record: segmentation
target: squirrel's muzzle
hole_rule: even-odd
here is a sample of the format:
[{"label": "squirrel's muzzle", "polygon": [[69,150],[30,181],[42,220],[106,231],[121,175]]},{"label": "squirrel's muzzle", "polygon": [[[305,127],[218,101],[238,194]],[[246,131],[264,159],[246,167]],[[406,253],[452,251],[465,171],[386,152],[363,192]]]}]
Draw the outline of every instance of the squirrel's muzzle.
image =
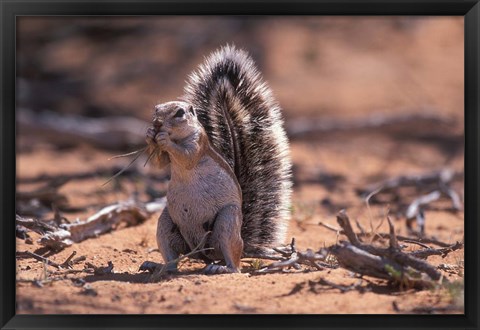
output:
[{"label": "squirrel's muzzle", "polygon": [[162,122],[161,120],[157,118],[153,120],[153,126],[156,131],[158,131],[162,128],[163,124],[163,120]]}]

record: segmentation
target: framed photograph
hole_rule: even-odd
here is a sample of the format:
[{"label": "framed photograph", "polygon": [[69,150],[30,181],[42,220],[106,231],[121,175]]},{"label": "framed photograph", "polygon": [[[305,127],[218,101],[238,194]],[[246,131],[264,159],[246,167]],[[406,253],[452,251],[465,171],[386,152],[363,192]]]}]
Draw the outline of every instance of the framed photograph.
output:
[{"label": "framed photograph", "polygon": [[478,215],[479,2],[395,2],[229,2],[87,2],[2,1],[1,196],[3,217],[1,251],[1,329],[68,328],[373,328],[408,328],[478,329]]}]

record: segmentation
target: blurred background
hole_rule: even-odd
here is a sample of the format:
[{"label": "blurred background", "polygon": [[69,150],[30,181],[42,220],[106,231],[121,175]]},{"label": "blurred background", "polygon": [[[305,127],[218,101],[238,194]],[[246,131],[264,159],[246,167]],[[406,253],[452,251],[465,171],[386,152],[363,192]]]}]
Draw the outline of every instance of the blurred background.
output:
[{"label": "blurred background", "polygon": [[[463,17],[297,17],[293,16],[271,17],[158,16],[154,17],[20,17],[17,22],[17,175],[35,176],[43,173],[79,170],[107,164],[106,158],[120,152],[135,150],[144,145],[144,135],[155,104],[176,99],[182,95],[186,78],[209,53],[226,44],[234,44],[250,53],[283,109],[287,132],[291,142],[296,188],[315,184],[328,193],[333,183],[344,182],[355,184],[376,181],[400,173],[422,172],[450,167],[463,171],[464,58],[463,49]],[[119,159],[118,164],[126,164],[129,160]]]},{"label": "blurred background", "polygon": [[428,108],[441,114],[457,116],[463,114],[463,17],[203,17],[168,17],[139,18],[107,17],[20,17],[17,22],[17,108],[39,112],[45,110],[93,117],[128,115],[149,120],[154,104],[174,99],[181,95],[186,77],[210,52],[227,43],[233,43],[251,54],[284,110],[287,119],[297,115],[347,118],[360,117],[367,113],[413,112]]}]

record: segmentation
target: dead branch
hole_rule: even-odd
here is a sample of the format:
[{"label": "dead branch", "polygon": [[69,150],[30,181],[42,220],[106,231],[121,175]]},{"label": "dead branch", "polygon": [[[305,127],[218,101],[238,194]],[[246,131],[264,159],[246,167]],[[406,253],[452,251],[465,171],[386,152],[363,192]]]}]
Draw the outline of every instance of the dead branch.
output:
[{"label": "dead branch", "polygon": [[46,233],[47,232],[55,231],[57,228],[46,223],[42,221],[30,218],[26,218],[19,216],[21,215],[16,214],[16,225],[20,225],[42,235]]},{"label": "dead branch", "polygon": [[[433,244],[442,247],[447,247],[451,246],[451,244],[439,241],[433,238],[423,237],[416,238],[414,239],[410,237],[400,235],[396,235],[397,240],[402,241],[408,243],[416,244],[426,248],[430,248],[424,244]],[[390,234],[386,233],[372,233],[374,234],[366,233],[361,233],[356,236],[361,238],[374,236],[382,239],[390,239]],[[317,224],[326,228],[339,234],[344,234],[344,231],[340,228],[335,227],[326,223],[320,222]]]},{"label": "dead branch", "polygon": [[[418,288],[432,287],[436,281],[441,280],[441,275],[435,268],[424,261],[414,257],[413,255],[402,252],[398,244],[392,221],[387,217],[390,230],[389,236],[390,240],[390,244],[388,248],[380,248],[364,244],[360,242],[357,236],[353,231],[348,217],[345,211],[341,211],[337,216],[337,221],[350,242],[342,242],[331,248],[331,252],[335,255],[340,265],[345,268],[360,274],[391,280],[400,284]],[[426,280],[420,276],[425,273],[432,280]]]},{"label": "dead branch", "polygon": [[[87,219],[86,221],[67,224],[63,224],[54,230],[50,230],[43,235],[40,240],[41,244],[55,250],[59,250],[71,245],[82,241],[89,238],[95,237],[115,229],[121,225],[132,226],[143,222],[152,214],[150,210],[159,211],[159,201],[153,206],[149,208],[133,201],[127,202],[122,202],[105,207],[98,212]],[[166,201],[163,198],[163,207]]]},{"label": "dead branch", "polygon": [[426,195],[421,196],[413,201],[409,206],[407,209],[406,214],[407,219],[411,219],[416,217],[418,215],[419,211],[422,206],[430,203],[440,198],[441,194],[439,191],[436,190]]},{"label": "dead branch", "polygon": [[50,260],[49,259],[29,251],[17,251],[16,254],[16,258],[32,258],[42,262],[49,266],[50,266],[54,267],[58,269],[62,269],[62,267],[61,265]]},{"label": "dead branch", "polygon": [[434,201],[439,199],[441,197],[441,193],[437,190],[436,190],[428,194],[421,196],[413,201],[408,207],[405,215],[407,220],[407,227],[411,230],[411,220],[416,219],[417,226],[419,229],[419,231],[423,236],[425,227],[425,219],[423,210],[424,206]]},{"label": "dead branch", "polygon": [[79,257],[78,257],[72,260],[71,263],[73,265],[77,264],[85,260],[86,260],[86,256],[81,256]]},{"label": "dead branch", "polygon": [[[356,246],[359,247],[363,245],[359,240],[352,227],[349,219],[345,211],[346,210],[341,210],[337,215],[337,220],[338,224],[342,227],[344,235],[348,238],[351,243]],[[363,248],[368,249],[368,245]]]},{"label": "dead branch", "polygon": [[287,121],[286,126],[287,135],[292,139],[307,137],[312,135],[325,134],[331,134],[337,132],[348,132],[371,131],[377,129],[383,129],[390,132],[397,131],[412,131],[412,126],[421,128],[427,126],[431,127],[439,132],[443,132],[452,125],[452,119],[441,117],[436,114],[423,111],[416,111],[413,113],[409,113],[400,115],[388,116],[381,114],[373,115],[369,117],[349,121],[341,120],[326,120],[324,117],[320,118],[311,118],[299,119]]},{"label": "dead branch", "polygon": [[317,224],[325,228],[335,232],[338,233],[343,234],[343,232],[341,228],[337,228],[329,224],[322,222],[320,222]]},{"label": "dead branch", "polygon": [[402,240],[406,243],[410,243],[413,244],[418,245],[424,248],[428,248],[426,249],[431,248],[427,245],[422,243],[415,240]]},{"label": "dead branch", "polygon": [[391,217],[387,215],[387,219],[389,227],[390,243],[390,247],[396,250],[399,250],[400,248],[398,241],[396,237],[394,226],[390,218]]},{"label": "dead branch", "polygon": [[445,170],[431,172],[418,175],[403,175],[396,177],[391,178],[371,185],[367,188],[358,190],[364,197],[371,194],[375,192],[386,191],[397,188],[403,186],[418,186],[437,185],[441,182],[444,183],[448,183],[455,179],[463,178],[463,172],[454,172],[448,169],[443,169]]},{"label": "dead branch", "polygon": [[[79,116],[69,116],[47,111],[40,113],[36,113],[27,109],[22,109],[18,112],[17,121],[22,132],[27,132],[38,139],[40,137],[57,145],[75,145],[87,143],[101,148],[118,150],[134,146],[141,146],[145,144],[145,138],[144,133],[149,124],[146,122],[133,117],[124,117],[90,118]],[[59,135],[63,138],[61,140],[57,139]]]},{"label": "dead branch", "polygon": [[443,257],[444,257],[449,253],[455,251],[464,247],[464,244],[460,242],[456,242],[456,243],[450,246],[445,248],[435,249],[429,248],[421,250],[414,251],[409,253],[409,255],[413,256],[413,257],[421,259],[425,259],[430,256],[435,255],[439,255]]},{"label": "dead branch", "polygon": [[[286,251],[275,248],[273,249],[282,256],[278,257],[278,261],[270,264],[258,270],[254,271],[255,274],[281,272],[289,268],[301,269],[300,265],[304,265],[316,268],[318,270],[322,270],[326,268],[331,268],[333,267],[325,262],[328,252],[323,249],[315,253],[312,249],[307,249],[305,252],[297,251],[294,238],[292,238],[292,242],[290,245],[290,251]],[[263,256],[259,256],[259,258],[264,258]]]},{"label": "dead branch", "polygon": [[336,245],[331,248],[331,252],[335,255],[340,265],[345,268],[359,274],[371,276],[383,279],[389,279],[391,278],[385,267],[388,264],[382,257],[371,254],[347,242],[342,242]]},{"label": "dead branch", "polygon": [[441,188],[442,192],[444,192],[450,198],[452,202],[452,206],[454,210],[459,211],[463,210],[463,206],[459,195],[453,189],[447,185],[442,185]]},{"label": "dead branch", "polygon": [[63,268],[72,268],[73,262],[72,263],[72,259],[76,254],[78,252],[74,251],[73,251],[69,257],[61,264],[59,265]]},{"label": "dead branch", "polygon": [[423,211],[427,205],[443,196],[447,197],[452,202],[452,210],[460,212],[463,208],[459,195],[449,186],[453,180],[463,178],[463,172],[455,172],[449,169],[442,169],[444,170],[418,175],[402,176],[396,177],[371,185],[364,189],[357,189],[357,193],[364,197],[368,205],[371,198],[373,202],[376,202],[375,196],[378,195],[388,193],[394,194],[396,199],[400,199],[400,195],[398,191],[401,187],[413,187],[420,192],[429,192],[427,194],[407,203],[408,207],[404,212],[407,219],[407,224],[410,228],[411,219],[416,219],[421,233],[424,226],[424,215]]}]

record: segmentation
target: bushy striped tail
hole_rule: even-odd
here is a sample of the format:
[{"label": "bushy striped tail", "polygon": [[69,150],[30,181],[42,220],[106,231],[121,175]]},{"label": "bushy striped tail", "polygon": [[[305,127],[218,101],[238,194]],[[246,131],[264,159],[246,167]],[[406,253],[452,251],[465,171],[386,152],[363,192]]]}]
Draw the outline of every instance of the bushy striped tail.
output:
[{"label": "bushy striped tail", "polygon": [[201,66],[189,76],[185,90],[184,100],[194,105],[199,119],[205,129],[214,148],[223,156],[233,169],[242,188],[243,200],[242,210],[244,218],[242,232],[246,251],[258,251],[267,246],[274,246],[283,243],[290,215],[291,179],[291,164],[288,140],[284,130],[280,107],[274,99],[271,91],[262,78],[254,63],[246,52],[227,45],[211,54]]}]

